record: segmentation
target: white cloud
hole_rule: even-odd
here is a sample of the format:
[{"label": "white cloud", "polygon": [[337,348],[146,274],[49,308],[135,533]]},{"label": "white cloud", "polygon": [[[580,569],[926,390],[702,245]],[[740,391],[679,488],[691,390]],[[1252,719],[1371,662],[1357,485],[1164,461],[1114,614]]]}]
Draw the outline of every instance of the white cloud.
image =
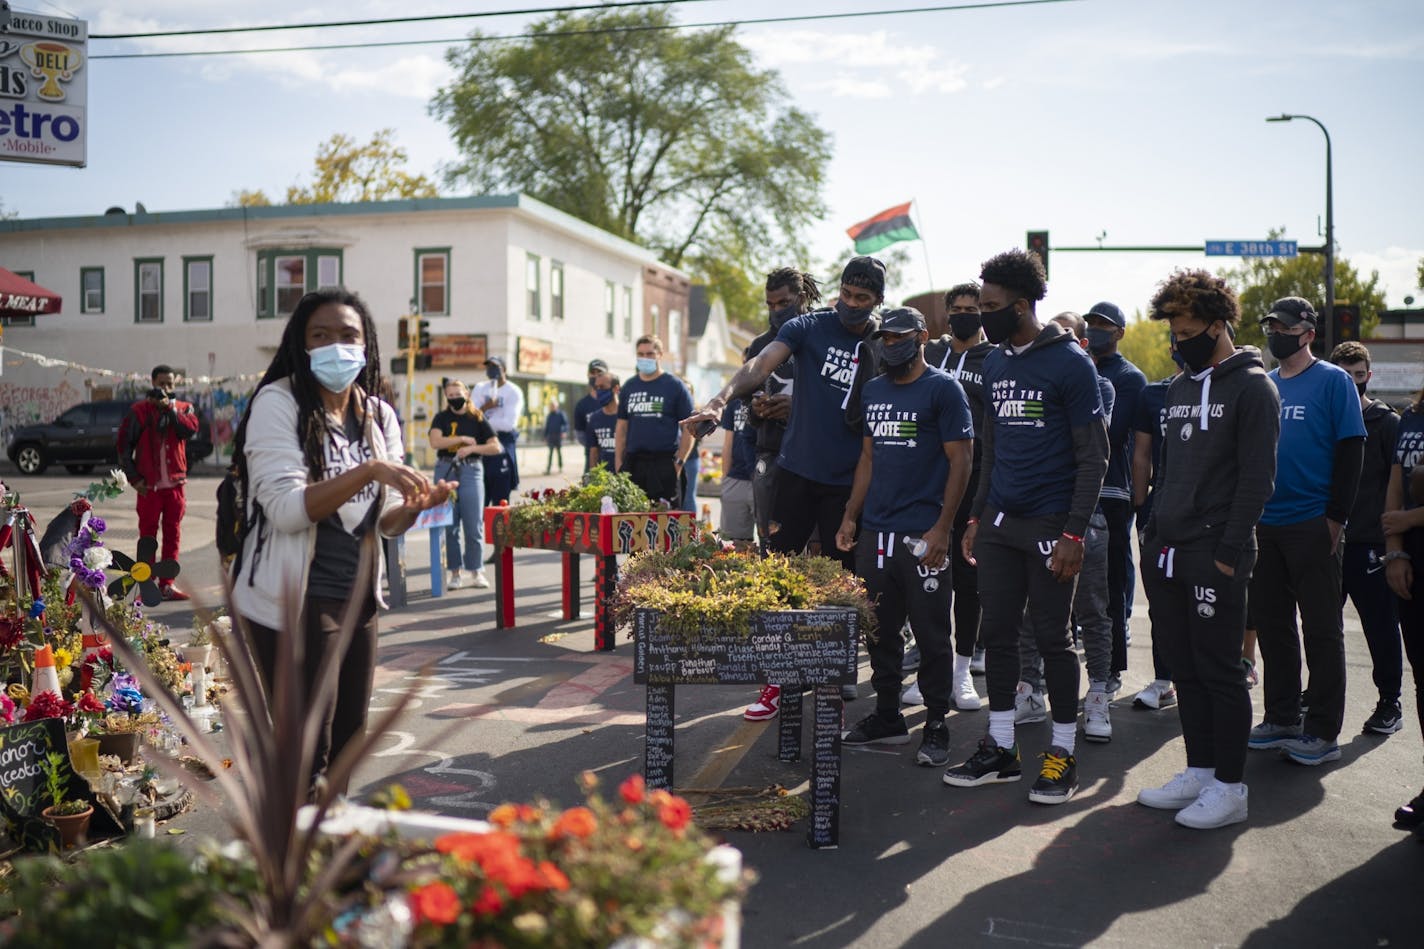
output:
[{"label": "white cloud", "polygon": [[1006,78],[1001,76],[997,76],[983,81],[981,84],[982,89],[986,91],[992,91],[1001,87],[1007,82]]},{"label": "white cloud", "polygon": [[875,99],[889,98],[892,94],[891,86],[882,80],[860,79],[845,77],[833,77],[828,79],[811,83],[809,88],[816,91],[825,91],[838,98]]},{"label": "white cloud", "polygon": [[[882,30],[866,33],[801,30],[786,32],[747,33],[739,40],[759,56],[764,65],[779,69],[789,81],[807,80],[806,88],[845,98],[886,98],[898,94],[951,94],[967,89],[969,66],[948,57],[934,45],[901,43],[892,33]],[[837,76],[819,76],[818,63],[832,66]]]},{"label": "white cloud", "polygon": [[1424,258],[1424,249],[1412,249],[1396,246],[1390,246],[1381,251],[1359,251],[1346,254],[1350,262],[1363,277],[1368,278],[1371,271],[1378,271],[1387,302],[1392,307],[1403,307],[1403,296],[1410,295],[1416,297],[1416,307],[1424,294],[1418,286],[1418,270],[1420,261]]}]

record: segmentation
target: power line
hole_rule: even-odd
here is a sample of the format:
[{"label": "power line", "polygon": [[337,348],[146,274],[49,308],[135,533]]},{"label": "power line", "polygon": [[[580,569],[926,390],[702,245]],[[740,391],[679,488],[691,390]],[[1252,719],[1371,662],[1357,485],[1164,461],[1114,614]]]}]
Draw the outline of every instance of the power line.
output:
[{"label": "power line", "polygon": [[383,41],[246,49],[104,54],[90,54],[89,60],[108,60],[254,54],[376,48],[429,45],[449,45],[478,42],[499,42],[526,39],[544,39],[591,35],[616,34],[691,29],[730,27],[944,12],[1078,2],[1080,0],[997,0],[993,2],[940,5],[883,10],[797,15],[692,23],[681,23],[661,25],[640,25],[490,36],[471,36],[442,39]]},{"label": "power line", "polygon": [[165,31],[103,34],[91,33],[88,38],[98,40],[113,40],[291,30],[317,29],[415,23],[561,12],[569,12],[651,6],[665,6],[678,4],[708,2],[708,0],[626,0],[626,2],[592,3],[567,6],[550,6],[464,13],[311,23],[194,29]]}]

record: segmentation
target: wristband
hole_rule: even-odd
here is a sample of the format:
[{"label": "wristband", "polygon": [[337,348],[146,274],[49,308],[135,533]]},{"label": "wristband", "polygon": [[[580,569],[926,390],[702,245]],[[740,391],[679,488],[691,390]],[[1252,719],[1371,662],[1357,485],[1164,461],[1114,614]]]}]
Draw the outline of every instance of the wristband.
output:
[{"label": "wristband", "polygon": [[1063,531],[1061,536],[1073,542],[1080,544],[1080,545],[1084,543],[1084,537],[1072,534],[1066,531]]},{"label": "wristband", "polygon": [[976,525],[980,523],[980,519],[976,517],[969,517],[966,522],[966,526],[971,525]]},{"label": "wristband", "polygon": [[1412,557],[1410,553],[1402,550],[1392,551],[1386,553],[1380,557],[1380,563],[1387,564],[1396,560],[1402,560],[1412,562]]}]

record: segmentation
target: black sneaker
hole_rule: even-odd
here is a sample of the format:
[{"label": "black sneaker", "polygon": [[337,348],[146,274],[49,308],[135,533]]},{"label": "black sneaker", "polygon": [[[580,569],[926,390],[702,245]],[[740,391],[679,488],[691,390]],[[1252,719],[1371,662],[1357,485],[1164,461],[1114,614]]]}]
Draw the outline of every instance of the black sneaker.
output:
[{"label": "black sneaker", "polygon": [[1405,828],[1416,828],[1424,825],[1424,789],[1405,805],[1398,808],[1394,813],[1395,822],[1397,826]]},{"label": "black sneaker", "polygon": [[1052,805],[1066,803],[1075,794],[1078,787],[1078,781],[1076,773],[1076,757],[1059,746],[1052,746],[1040,756],[1043,760],[1040,776],[1029,791],[1029,800],[1036,803]]},{"label": "black sneaker", "polygon": [[1402,714],[1399,702],[1381,699],[1377,704],[1373,713],[1368,717],[1363,726],[1363,732],[1386,735],[1395,733],[1402,728]]},{"label": "black sneaker", "polygon": [[929,721],[923,728],[921,744],[916,757],[917,764],[932,767],[942,767],[949,762],[949,734],[947,726],[943,720]]},{"label": "black sneaker", "polygon": [[897,714],[895,719],[887,720],[877,712],[865,717],[851,729],[842,734],[842,744],[855,746],[873,744],[908,744],[910,739],[906,723],[902,715]]},{"label": "black sneaker", "polygon": [[974,787],[990,783],[1006,783],[1020,780],[1022,775],[1021,764],[1017,744],[1008,749],[1001,748],[988,736],[980,740],[977,752],[962,764],[950,768],[943,774],[943,783],[958,787]]}]

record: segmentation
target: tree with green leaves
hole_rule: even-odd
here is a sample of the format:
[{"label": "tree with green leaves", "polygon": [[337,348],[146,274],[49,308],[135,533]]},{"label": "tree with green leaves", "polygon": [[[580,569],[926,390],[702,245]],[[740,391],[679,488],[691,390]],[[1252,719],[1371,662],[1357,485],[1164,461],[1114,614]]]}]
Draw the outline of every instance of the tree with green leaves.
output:
[{"label": "tree with green leaves", "polygon": [[1145,319],[1139,311],[1129,323],[1119,344],[1119,352],[1142,371],[1150,382],[1161,379],[1173,374],[1178,370],[1170,355],[1170,331],[1166,321]]},{"label": "tree with green leaves", "polygon": [[776,72],[755,68],[750,52],[735,39],[733,27],[678,31],[667,9],[619,10],[555,14],[534,24],[522,41],[493,43],[477,32],[468,44],[446,54],[457,75],[432,100],[430,111],[448,124],[461,157],[447,168],[447,181],[483,192],[520,191],[601,228],[655,249],[663,261],[707,281],[735,319],[759,318],[761,275],[774,266],[794,264],[805,257],[798,233],[825,213],[821,193],[831,139],[808,114],[792,106]]},{"label": "tree with green leaves", "polygon": [[[393,143],[393,129],[387,128],[375,132],[370,141],[362,145],[346,134],[337,133],[318,147],[310,185],[289,185],[286,195],[286,204],[348,203],[437,196],[436,184],[423,174],[412,174],[405,169],[409,156],[405,149]],[[261,189],[234,192],[232,203],[237,206],[270,206],[273,202]]]}]

